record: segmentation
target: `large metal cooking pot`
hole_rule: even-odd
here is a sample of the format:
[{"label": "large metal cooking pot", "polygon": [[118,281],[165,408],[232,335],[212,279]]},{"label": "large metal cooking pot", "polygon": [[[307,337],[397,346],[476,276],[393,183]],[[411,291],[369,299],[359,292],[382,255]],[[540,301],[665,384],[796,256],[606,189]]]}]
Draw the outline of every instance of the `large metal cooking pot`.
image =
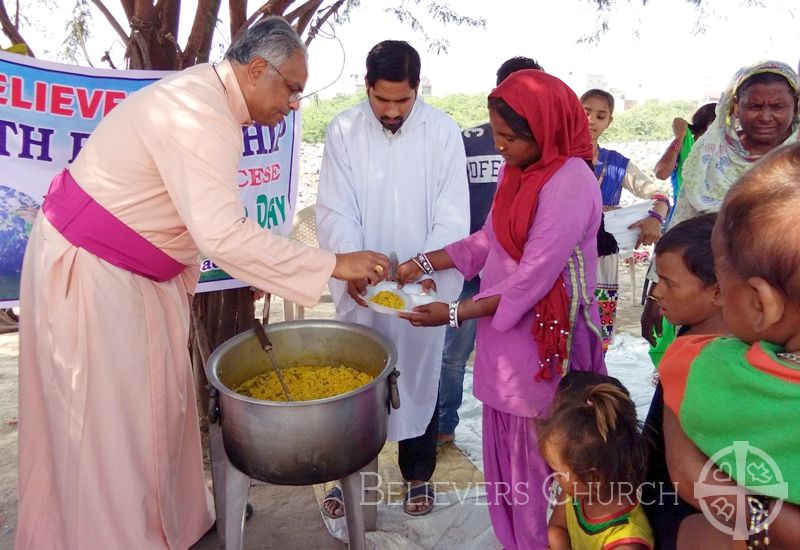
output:
[{"label": "large metal cooking pot", "polygon": [[252,330],[242,333],[225,342],[214,351],[206,366],[207,379],[217,391],[222,438],[227,457],[234,466],[249,477],[275,484],[302,485],[321,483],[343,478],[363,468],[377,456],[385,443],[390,402],[390,376],[394,370],[397,353],[394,343],[372,329],[356,324],[324,320],[300,320],[269,325],[265,328],[273,345],[273,355],[280,368],[305,365],[330,366],[346,365],[369,374],[375,378],[365,386],[346,394],[321,400],[292,402],[271,402],[254,399],[236,393],[231,389],[259,374],[272,369],[269,359]]}]

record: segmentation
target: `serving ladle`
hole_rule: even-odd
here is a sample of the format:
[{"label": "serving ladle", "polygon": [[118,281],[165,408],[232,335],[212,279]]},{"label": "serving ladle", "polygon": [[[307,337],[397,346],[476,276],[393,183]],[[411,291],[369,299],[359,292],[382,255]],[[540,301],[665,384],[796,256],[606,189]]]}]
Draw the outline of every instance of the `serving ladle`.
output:
[{"label": "serving ladle", "polygon": [[282,372],[275,359],[272,352],[273,346],[263,326],[262,322],[257,318],[253,318],[253,329],[262,348],[267,354],[276,373],[283,391],[288,401],[294,401],[291,397]]}]

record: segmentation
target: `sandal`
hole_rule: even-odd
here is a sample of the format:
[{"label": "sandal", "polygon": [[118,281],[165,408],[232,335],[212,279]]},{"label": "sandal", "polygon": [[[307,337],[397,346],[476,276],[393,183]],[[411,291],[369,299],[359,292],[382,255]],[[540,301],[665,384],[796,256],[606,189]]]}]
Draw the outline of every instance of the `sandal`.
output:
[{"label": "sandal", "polygon": [[[322,502],[321,510],[322,514],[331,519],[338,519],[343,518],[345,514],[344,507],[344,503],[341,488],[335,485],[326,495]],[[337,516],[335,512],[329,512],[326,508],[326,504],[331,503],[332,502],[338,504],[339,508],[336,509],[337,512],[340,508],[342,510],[342,514]]]},{"label": "sandal", "polygon": [[[420,516],[428,514],[433,509],[435,502],[435,492],[431,483],[425,482],[426,483],[410,488],[407,493],[404,500],[403,509],[406,514],[413,516]],[[409,510],[409,504],[418,505],[423,505],[423,507],[413,511]],[[424,503],[420,499],[426,499]]]}]

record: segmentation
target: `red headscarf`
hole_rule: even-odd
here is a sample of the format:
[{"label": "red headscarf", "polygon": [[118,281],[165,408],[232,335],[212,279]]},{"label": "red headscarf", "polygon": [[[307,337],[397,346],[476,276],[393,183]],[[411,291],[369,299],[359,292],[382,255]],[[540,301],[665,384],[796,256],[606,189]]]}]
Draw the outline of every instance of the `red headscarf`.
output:
[{"label": "red headscarf", "polygon": [[[571,156],[591,161],[593,152],[587,117],[579,100],[573,91],[558,78],[537,70],[521,70],[512,74],[492,91],[489,97],[502,99],[518,114],[526,120],[541,151],[541,158],[523,171],[517,166],[506,166],[492,206],[493,228],[498,240],[508,254],[516,260],[520,260],[536,213],[540,191]],[[537,316],[531,331],[539,347],[540,367],[535,379],[550,379],[552,375],[549,368],[567,357],[567,335],[569,328],[569,303],[564,285],[559,274],[547,295],[533,307]]]}]

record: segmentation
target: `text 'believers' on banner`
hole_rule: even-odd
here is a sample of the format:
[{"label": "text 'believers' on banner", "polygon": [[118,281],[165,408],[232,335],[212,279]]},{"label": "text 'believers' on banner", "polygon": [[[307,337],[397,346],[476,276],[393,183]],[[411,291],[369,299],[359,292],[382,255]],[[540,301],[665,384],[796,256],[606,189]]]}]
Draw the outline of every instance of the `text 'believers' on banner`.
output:
[{"label": "text 'believers' on banner", "polygon": [[[53,177],[73,161],[99,121],[130,94],[170,73],[150,71],[123,71],[88,68],[52,63],[0,51],[0,307],[11,307],[17,304],[24,251],[33,222]],[[293,112],[274,128],[255,126],[242,129],[243,151],[237,182],[246,214],[263,228],[287,236],[291,228],[297,191],[299,152],[299,114]],[[245,286],[219,269],[211,259],[201,259],[200,292]]]}]

